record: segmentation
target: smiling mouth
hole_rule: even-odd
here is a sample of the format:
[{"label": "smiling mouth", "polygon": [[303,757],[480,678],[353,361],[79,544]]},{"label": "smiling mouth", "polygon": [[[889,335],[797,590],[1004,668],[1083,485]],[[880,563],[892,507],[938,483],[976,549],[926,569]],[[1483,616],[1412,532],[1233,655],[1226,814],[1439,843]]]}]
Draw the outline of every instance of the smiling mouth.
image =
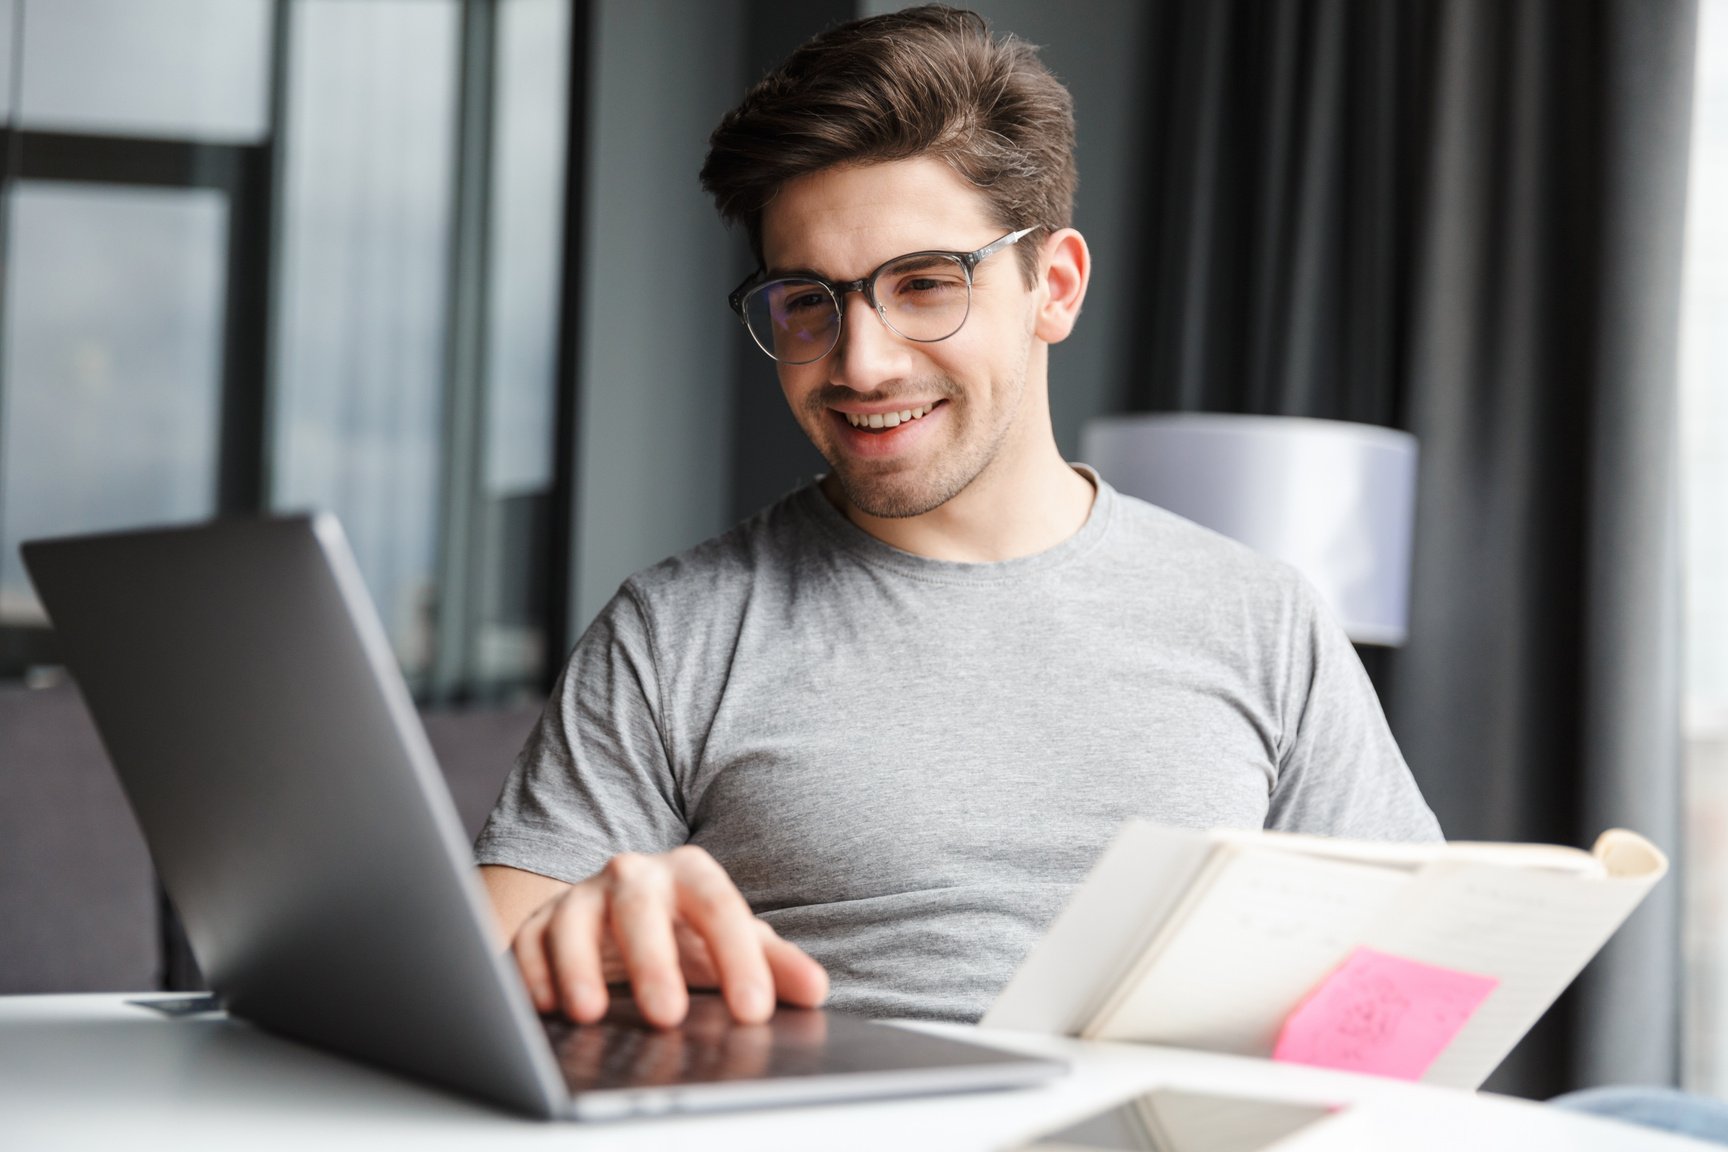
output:
[{"label": "smiling mouth", "polygon": [[937,406],[939,401],[913,408],[892,412],[863,415],[852,413],[842,413],[852,427],[868,431],[879,431],[894,428],[901,424],[922,418]]}]

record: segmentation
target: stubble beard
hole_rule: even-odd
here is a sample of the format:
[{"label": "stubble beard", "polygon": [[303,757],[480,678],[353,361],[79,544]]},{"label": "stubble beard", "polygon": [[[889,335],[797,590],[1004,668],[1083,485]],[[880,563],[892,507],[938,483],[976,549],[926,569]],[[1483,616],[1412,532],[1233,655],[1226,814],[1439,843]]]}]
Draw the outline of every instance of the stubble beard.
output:
[{"label": "stubble beard", "polygon": [[[872,462],[845,461],[825,437],[816,445],[828,461],[847,501],[864,514],[883,519],[911,518],[931,512],[967,489],[999,455],[1007,439],[1024,394],[1025,373],[1024,367],[1004,395],[993,426],[976,430],[976,442],[969,444],[962,440],[955,449],[924,467],[912,468],[895,461],[879,472]],[[964,391],[949,378],[936,377],[906,391],[921,396],[937,395],[948,401],[946,408],[965,405]],[[818,394],[811,397],[808,415],[820,428],[828,419],[827,401],[833,397]],[[959,413],[945,411],[943,420],[960,419]]]}]

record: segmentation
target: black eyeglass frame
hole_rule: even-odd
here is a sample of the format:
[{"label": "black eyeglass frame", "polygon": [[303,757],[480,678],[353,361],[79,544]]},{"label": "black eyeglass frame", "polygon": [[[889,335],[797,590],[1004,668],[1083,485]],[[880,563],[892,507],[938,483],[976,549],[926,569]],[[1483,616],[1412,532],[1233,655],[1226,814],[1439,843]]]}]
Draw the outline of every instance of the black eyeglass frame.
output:
[{"label": "black eyeglass frame", "polygon": [[[764,270],[758,269],[728,294],[728,304],[745,327],[753,342],[775,362],[795,366],[814,363],[829,355],[838,345],[845,321],[844,298],[852,292],[862,293],[884,326],[902,338],[916,343],[936,343],[950,338],[962,329],[970,315],[974,269],[985,259],[1015,244],[1038,230],[1040,226],[1036,225],[1011,232],[974,251],[922,250],[903,254],[884,261],[863,278],[848,282],[831,281],[812,275],[781,276],[768,279]],[[952,331],[941,337],[922,339],[908,335],[893,325],[875,294],[875,280],[885,269],[905,261],[925,256],[950,258],[958,262],[964,271],[967,289],[966,312]],[[806,360],[782,360],[773,353],[751,327],[746,309],[749,298],[775,284],[787,281],[820,285],[831,295],[838,318],[831,343],[821,353]]]}]

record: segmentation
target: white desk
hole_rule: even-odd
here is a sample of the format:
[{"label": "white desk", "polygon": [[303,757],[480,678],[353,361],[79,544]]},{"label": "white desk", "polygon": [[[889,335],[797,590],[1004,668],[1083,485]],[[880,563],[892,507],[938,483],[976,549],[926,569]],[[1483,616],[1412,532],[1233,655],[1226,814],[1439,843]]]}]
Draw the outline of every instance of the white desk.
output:
[{"label": "white desk", "polygon": [[222,1016],[171,1020],[112,996],[0,997],[0,1148],[22,1152],[41,1149],[287,1149],[336,1152],[349,1148],[492,1149],[575,1147],[586,1149],[894,1149],[1002,1149],[1151,1087],[1160,1085],[1350,1104],[1351,1108],[1284,1144],[1288,1152],[1323,1149],[1624,1152],[1701,1149],[1714,1146],[1516,1101],[1250,1060],[1131,1045],[1099,1045],[1010,1033],[939,1027],[1007,1047],[1057,1053],[1071,1060],[1074,1072],[1052,1088],[601,1125],[544,1123],[525,1120],[279,1039]]}]

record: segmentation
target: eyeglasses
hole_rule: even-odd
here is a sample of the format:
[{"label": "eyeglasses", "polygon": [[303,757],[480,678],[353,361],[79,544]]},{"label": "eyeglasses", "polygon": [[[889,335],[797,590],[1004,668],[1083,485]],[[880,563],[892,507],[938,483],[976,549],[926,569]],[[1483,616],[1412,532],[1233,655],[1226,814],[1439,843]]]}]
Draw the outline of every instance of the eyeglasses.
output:
[{"label": "eyeglasses", "polygon": [[893,332],[914,342],[934,343],[958,333],[969,315],[974,268],[986,259],[1036,231],[1036,227],[1014,231],[973,252],[923,251],[903,255],[887,261],[864,278],[850,282],[835,282],[808,275],[761,280],[756,272],[728,296],[728,303],[743,322],[757,345],[776,362],[789,365],[803,365],[822,359],[837,346],[843,323],[845,295],[861,291],[884,324]]}]

